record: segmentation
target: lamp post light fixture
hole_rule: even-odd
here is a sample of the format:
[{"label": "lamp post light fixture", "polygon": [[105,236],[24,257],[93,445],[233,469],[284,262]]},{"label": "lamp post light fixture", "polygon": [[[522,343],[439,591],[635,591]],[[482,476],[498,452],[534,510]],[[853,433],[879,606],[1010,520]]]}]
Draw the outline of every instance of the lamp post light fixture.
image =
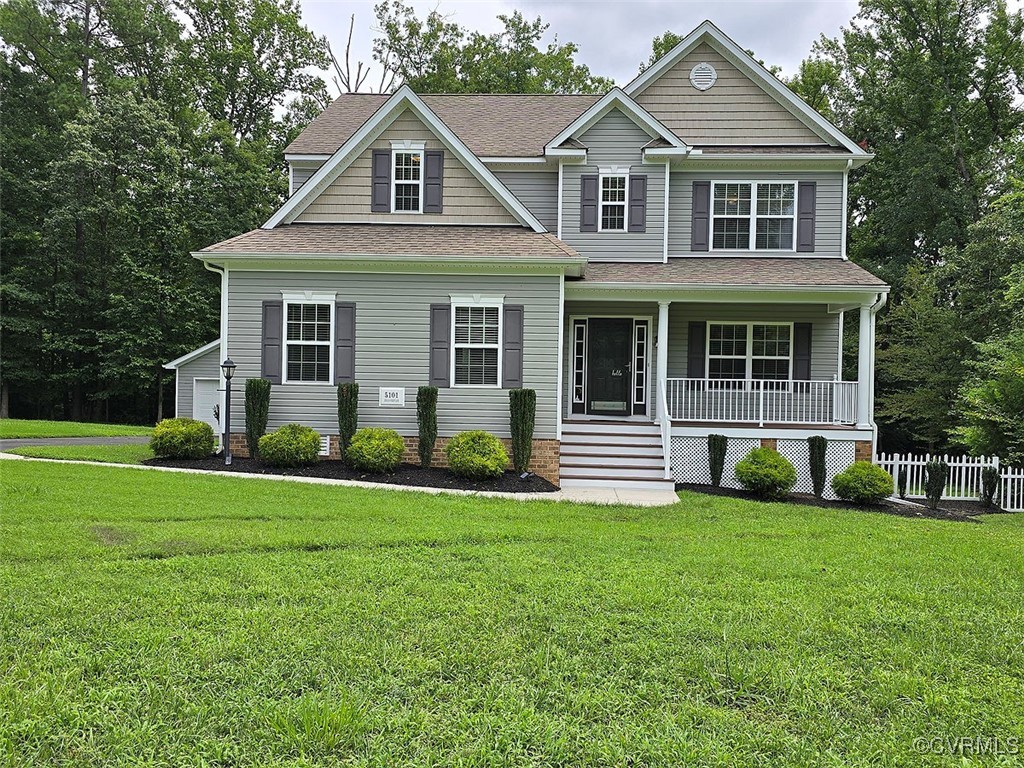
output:
[{"label": "lamp post light fixture", "polygon": [[226,466],[232,464],[232,457],[230,443],[230,430],[231,426],[230,422],[231,406],[231,382],[236,366],[236,364],[228,357],[221,363],[221,368],[225,381],[224,435],[223,439],[225,463]]}]

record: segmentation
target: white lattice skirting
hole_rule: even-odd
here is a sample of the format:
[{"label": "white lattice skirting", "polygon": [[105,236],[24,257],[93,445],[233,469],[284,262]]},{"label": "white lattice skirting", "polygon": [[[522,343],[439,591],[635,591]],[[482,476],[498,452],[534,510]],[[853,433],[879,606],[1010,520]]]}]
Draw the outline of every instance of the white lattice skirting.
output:
[{"label": "white lattice skirting", "polygon": [[[672,437],[670,455],[673,476],[677,482],[706,484],[711,482],[706,437]],[[806,439],[777,439],[777,451],[792,462],[797,472],[797,481],[793,491],[810,493],[813,489],[810,474],[808,445]],[[855,443],[851,440],[828,440],[826,454],[826,485],[824,496],[829,499],[836,499],[831,489],[831,479],[855,461]],[[735,478],[735,466],[752,448],[760,447],[760,440],[755,438],[728,438],[722,481],[723,487],[734,488],[740,487]]]}]

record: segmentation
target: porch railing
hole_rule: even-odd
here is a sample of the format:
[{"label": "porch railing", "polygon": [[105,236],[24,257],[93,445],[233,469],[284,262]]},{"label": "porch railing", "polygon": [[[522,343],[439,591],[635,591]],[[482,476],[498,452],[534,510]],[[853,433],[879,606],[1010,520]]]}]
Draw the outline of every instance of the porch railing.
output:
[{"label": "porch railing", "polygon": [[673,421],[730,422],[765,424],[827,424],[848,425],[857,424],[857,382],[833,381],[787,381],[690,378],[668,378],[666,382],[666,399],[669,413]]}]

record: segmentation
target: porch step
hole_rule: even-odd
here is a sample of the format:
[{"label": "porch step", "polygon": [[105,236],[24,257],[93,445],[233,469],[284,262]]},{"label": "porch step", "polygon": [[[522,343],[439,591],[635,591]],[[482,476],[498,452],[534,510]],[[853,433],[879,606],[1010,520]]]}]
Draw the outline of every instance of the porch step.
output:
[{"label": "porch step", "polygon": [[565,488],[618,488],[634,490],[673,490],[674,482],[666,478],[660,427],[650,422],[601,420],[597,421],[564,421],[562,427],[562,439],[560,455],[560,485]]}]

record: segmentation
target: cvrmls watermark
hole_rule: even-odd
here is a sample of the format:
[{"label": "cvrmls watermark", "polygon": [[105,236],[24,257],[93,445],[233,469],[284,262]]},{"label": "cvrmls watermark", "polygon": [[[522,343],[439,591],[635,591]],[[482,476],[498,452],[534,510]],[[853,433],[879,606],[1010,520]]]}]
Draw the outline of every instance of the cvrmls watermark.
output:
[{"label": "cvrmls watermark", "polygon": [[934,737],[919,737],[913,740],[913,749],[920,754],[968,756],[1011,756],[1021,754],[1021,740],[1016,737],[964,736],[936,736]]}]

